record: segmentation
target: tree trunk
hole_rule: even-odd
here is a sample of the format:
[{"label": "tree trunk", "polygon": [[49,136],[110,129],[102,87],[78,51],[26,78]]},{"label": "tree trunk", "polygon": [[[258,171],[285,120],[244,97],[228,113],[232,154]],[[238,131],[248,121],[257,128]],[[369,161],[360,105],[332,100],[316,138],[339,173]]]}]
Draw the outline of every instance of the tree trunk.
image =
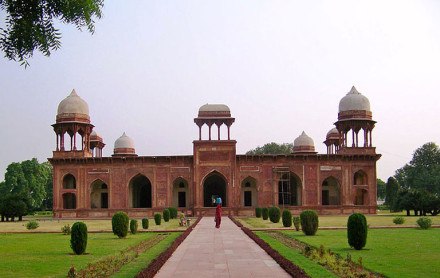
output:
[{"label": "tree trunk", "polygon": [[22,221],[22,216],[20,214],[19,218],[19,221]]},{"label": "tree trunk", "polygon": [[5,220],[5,218],[3,214],[1,217],[1,222],[4,222]]},{"label": "tree trunk", "polygon": [[410,216],[410,210],[408,209],[405,211],[407,212],[407,216]]}]

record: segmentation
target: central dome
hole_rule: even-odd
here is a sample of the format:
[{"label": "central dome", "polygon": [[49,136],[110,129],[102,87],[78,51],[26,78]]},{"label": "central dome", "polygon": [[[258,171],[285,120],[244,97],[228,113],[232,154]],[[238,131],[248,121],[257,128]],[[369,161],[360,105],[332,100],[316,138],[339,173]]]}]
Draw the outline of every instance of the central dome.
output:
[{"label": "central dome", "polygon": [[339,112],[350,111],[371,111],[370,108],[370,103],[367,97],[364,96],[355,89],[354,85],[348,94],[340,100],[339,107]]}]

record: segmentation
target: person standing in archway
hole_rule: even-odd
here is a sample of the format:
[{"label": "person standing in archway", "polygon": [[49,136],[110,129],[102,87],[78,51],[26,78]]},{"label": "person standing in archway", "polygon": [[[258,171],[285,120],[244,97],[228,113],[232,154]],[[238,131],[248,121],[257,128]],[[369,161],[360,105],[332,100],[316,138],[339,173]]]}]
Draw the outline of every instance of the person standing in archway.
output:
[{"label": "person standing in archway", "polygon": [[220,197],[217,197],[216,202],[216,212],[215,216],[216,228],[220,228],[221,220],[221,209],[222,201]]}]

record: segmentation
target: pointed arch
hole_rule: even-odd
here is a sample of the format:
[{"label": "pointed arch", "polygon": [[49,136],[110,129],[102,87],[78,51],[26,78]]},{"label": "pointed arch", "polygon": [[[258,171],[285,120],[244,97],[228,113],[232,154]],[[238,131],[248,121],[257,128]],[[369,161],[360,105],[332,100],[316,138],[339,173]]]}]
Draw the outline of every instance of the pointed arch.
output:
[{"label": "pointed arch", "polygon": [[366,173],[362,170],[358,170],[354,175],[354,185],[364,185],[368,184],[368,181]]},{"label": "pointed arch", "polygon": [[213,202],[213,198],[220,197],[222,200],[222,206],[227,207],[227,179],[222,174],[217,171],[212,171],[208,174],[207,174],[203,180],[203,191],[204,207],[211,207],[215,205]]},{"label": "pointed arch", "polygon": [[63,189],[76,189],[76,179],[73,174],[67,173],[63,178]]},{"label": "pointed arch", "polygon": [[256,207],[257,205],[257,181],[254,177],[249,176],[244,179],[243,180],[241,184],[241,205],[244,207]]},{"label": "pointed arch", "polygon": [[367,205],[368,203],[368,191],[365,189],[357,188],[355,192],[354,204],[357,205]]},{"label": "pointed arch", "polygon": [[188,189],[189,191],[188,181],[182,177],[179,177],[174,180],[173,185],[173,199],[172,201],[173,207],[180,208],[187,208],[189,203],[188,200],[189,194]]},{"label": "pointed arch", "polygon": [[141,174],[138,174],[130,180],[128,188],[129,192],[128,197],[129,195],[129,208],[152,208],[152,188],[150,180],[145,176]]},{"label": "pointed arch", "polygon": [[341,201],[341,189],[339,181],[335,178],[335,177],[331,176],[325,179],[322,184],[321,204],[325,206],[326,205],[339,205],[341,204],[340,199]]},{"label": "pointed arch", "polygon": [[283,174],[282,174],[280,179],[278,183],[278,194],[279,192],[278,204],[281,206],[302,206],[302,184],[299,176],[292,172],[288,172]]},{"label": "pointed arch", "polygon": [[97,179],[91,183],[90,188],[90,205],[91,209],[107,209],[109,206],[108,191],[109,189],[106,183],[100,179]]}]

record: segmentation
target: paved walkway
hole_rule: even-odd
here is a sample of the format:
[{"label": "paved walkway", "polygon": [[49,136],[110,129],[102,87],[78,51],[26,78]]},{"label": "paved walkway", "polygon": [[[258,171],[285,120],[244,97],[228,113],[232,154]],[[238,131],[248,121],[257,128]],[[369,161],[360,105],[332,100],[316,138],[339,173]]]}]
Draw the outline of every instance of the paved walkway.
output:
[{"label": "paved walkway", "polygon": [[290,277],[275,261],[227,217],[222,217],[222,221],[220,229],[215,228],[214,217],[204,217],[190,234],[178,248],[160,270],[155,277],[159,278],[170,277],[177,277],[182,278],[189,277],[193,278],[202,277]]}]

